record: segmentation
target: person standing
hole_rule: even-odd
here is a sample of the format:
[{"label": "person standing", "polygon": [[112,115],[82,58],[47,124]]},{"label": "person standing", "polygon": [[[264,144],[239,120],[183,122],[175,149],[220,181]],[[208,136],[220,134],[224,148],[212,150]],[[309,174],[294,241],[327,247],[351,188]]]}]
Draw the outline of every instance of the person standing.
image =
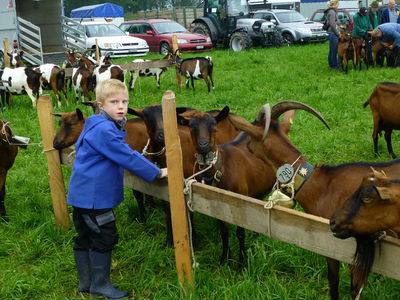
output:
[{"label": "person standing", "polygon": [[96,100],[100,109],[99,114],[93,115],[86,120],[84,128],[76,144],[76,155],[68,189],[68,198],[67,203],[73,207],[73,220],[77,235],[74,239],[74,256],[79,278],[78,290],[83,293],[105,296],[109,299],[119,299],[127,297],[128,293],[120,290],[110,283],[111,253],[119,238],[113,208],[120,204],[124,199],[123,180],[124,168],[149,182],[157,178],[167,177],[167,169],[160,169],[136,151],[132,150],[125,141],[126,132],[124,128],[129,100],[128,90],[124,83],[116,79],[112,79],[101,82],[96,88]]},{"label": "person standing", "polygon": [[373,1],[370,6],[370,8],[368,12],[368,14],[370,21],[371,24],[374,30],[377,26],[381,24],[381,13],[382,12],[378,11],[378,3],[377,1]]},{"label": "person standing", "polygon": [[329,47],[328,62],[331,69],[338,71],[340,64],[337,53],[338,51],[338,46],[340,31],[340,23],[338,19],[337,10],[339,4],[339,0],[331,0],[327,3],[328,8],[325,12],[325,14],[328,26],[327,33],[328,33]]},{"label": "person standing", "polygon": [[399,19],[400,11],[396,6],[395,8],[395,0],[389,0],[388,5],[388,7],[383,10],[381,18],[381,22],[382,24],[387,23],[400,23],[400,17]]},{"label": "person standing", "polygon": [[[368,35],[373,29],[370,20],[368,16],[368,12],[366,7],[361,7],[358,13],[355,14],[353,18],[354,24],[352,35],[354,40],[359,39],[357,44],[355,40],[355,44],[360,45],[365,44],[365,48],[368,61],[368,65],[372,65],[373,61],[372,56],[372,44],[368,39]],[[361,56],[361,46],[358,50],[357,48],[356,51],[359,51]],[[360,66],[361,69],[361,63]]]}]

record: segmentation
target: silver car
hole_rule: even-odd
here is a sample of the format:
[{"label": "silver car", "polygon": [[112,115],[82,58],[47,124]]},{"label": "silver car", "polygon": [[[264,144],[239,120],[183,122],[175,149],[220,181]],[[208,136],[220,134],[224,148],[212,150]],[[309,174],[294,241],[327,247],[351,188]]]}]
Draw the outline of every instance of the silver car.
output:
[{"label": "silver car", "polygon": [[253,18],[262,19],[275,23],[280,30],[283,38],[284,42],[289,45],[299,42],[322,42],[326,41],[328,35],[326,31],[322,29],[322,24],[317,22],[309,21],[303,16],[295,10],[271,9],[269,10],[258,10],[253,13]]}]

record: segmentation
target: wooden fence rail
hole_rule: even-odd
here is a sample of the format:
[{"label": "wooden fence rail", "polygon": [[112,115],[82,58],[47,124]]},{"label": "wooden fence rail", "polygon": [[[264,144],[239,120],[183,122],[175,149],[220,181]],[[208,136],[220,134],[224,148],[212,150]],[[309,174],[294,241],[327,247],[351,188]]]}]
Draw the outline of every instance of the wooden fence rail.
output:
[{"label": "wooden fence rail", "polygon": [[[264,208],[265,202],[217,188],[199,183],[193,183],[192,188],[192,207],[194,211],[219,219],[297,246],[310,251],[348,263],[352,262],[356,244],[353,238],[343,240],[335,238],[330,230],[328,220],[298,211],[280,206],[276,206],[269,211]],[[372,271],[395,279],[400,280],[400,263],[398,259],[400,255],[400,240],[391,237],[387,237],[379,242],[379,250],[377,251]],[[164,200],[169,201],[168,187],[166,183],[156,184],[146,182],[126,171],[123,184],[128,187]],[[66,165],[72,166],[74,157],[72,148],[67,148],[62,153],[62,162]]]}]

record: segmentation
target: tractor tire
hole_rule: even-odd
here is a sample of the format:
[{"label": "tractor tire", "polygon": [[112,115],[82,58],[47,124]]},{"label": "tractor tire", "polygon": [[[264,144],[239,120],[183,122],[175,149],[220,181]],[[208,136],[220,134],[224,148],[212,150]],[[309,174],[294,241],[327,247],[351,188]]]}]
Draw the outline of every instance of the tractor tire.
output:
[{"label": "tractor tire", "polygon": [[198,23],[191,23],[190,27],[190,31],[193,33],[197,33],[205,35],[210,37],[211,39],[211,33],[208,27],[208,26],[203,23],[202,23],[196,22]]},{"label": "tractor tire", "polygon": [[245,32],[240,31],[232,34],[230,40],[230,47],[234,52],[238,52],[243,50],[248,49],[252,47],[252,41],[249,35]]},{"label": "tractor tire", "polygon": [[279,31],[274,33],[273,44],[276,47],[281,47],[284,43],[284,41],[282,36],[280,32]]},{"label": "tractor tire", "polygon": [[283,42],[284,45],[290,46],[294,44],[294,37],[289,33],[287,32],[282,34]]}]

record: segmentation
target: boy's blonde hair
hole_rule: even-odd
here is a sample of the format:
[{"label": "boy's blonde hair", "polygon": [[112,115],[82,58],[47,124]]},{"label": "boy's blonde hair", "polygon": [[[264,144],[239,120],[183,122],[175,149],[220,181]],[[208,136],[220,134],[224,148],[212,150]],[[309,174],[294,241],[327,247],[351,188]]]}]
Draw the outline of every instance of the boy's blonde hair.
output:
[{"label": "boy's blonde hair", "polygon": [[128,90],[125,84],[119,80],[117,79],[109,79],[104,81],[103,81],[95,88],[96,101],[101,103],[104,104],[105,100],[108,99],[114,95],[125,91],[129,95]]}]

